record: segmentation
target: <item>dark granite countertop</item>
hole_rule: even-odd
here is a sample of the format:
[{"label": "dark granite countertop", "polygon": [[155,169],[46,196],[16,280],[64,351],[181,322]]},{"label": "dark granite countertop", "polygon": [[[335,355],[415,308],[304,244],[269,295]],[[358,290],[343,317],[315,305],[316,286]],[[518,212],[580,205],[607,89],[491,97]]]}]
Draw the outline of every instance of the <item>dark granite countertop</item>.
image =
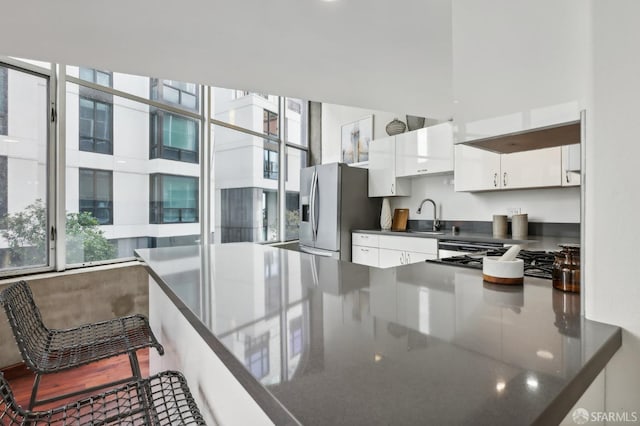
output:
[{"label": "dark granite countertop", "polygon": [[540,235],[531,235],[524,239],[515,239],[508,237],[495,237],[489,233],[467,232],[461,232],[454,234],[449,230],[442,231],[442,233],[433,233],[414,230],[400,231],[356,229],[351,232],[381,235],[400,236],[423,238],[429,238],[441,240],[456,240],[478,242],[489,242],[500,243],[509,245],[514,244],[520,244],[524,248],[532,250],[559,250],[558,245],[564,243],[580,244],[580,237],[564,237]]},{"label": "dark granite countertop", "polygon": [[[581,318],[579,295],[555,291],[548,280],[525,277],[524,286],[505,287],[483,283],[480,271],[424,262],[384,270],[262,245],[237,243],[204,247],[194,246],[136,250],[152,275],[206,340],[213,339],[237,360],[226,365],[237,376],[253,382],[245,386],[276,424],[287,423],[282,412],[289,412],[304,425],[371,424],[558,424],[621,345],[620,328]],[[260,342],[266,350],[260,363],[246,364],[246,341]],[[201,303],[200,294],[215,295],[210,303]],[[202,264],[210,271],[201,284],[200,280]]]}]

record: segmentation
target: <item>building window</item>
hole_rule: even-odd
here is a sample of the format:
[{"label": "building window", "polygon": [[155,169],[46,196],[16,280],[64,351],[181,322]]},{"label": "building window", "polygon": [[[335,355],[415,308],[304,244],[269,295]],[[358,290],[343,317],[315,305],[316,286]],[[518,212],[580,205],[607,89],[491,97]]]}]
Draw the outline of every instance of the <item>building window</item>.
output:
[{"label": "building window", "polygon": [[8,135],[8,69],[4,67],[0,67],[0,135]]},{"label": "building window", "polygon": [[112,134],[113,120],[113,105],[108,103],[82,96],[81,95],[79,103],[80,108],[79,133],[79,150],[84,151],[106,154],[113,154]]},{"label": "building window", "polygon": [[287,108],[290,110],[299,114],[301,113],[301,105],[298,101],[291,99],[288,98],[287,101]]},{"label": "building window", "polygon": [[79,168],[79,212],[89,212],[96,219],[100,225],[108,225],[113,224],[113,171]]},{"label": "building window", "polygon": [[279,135],[278,122],[278,114],[274,112],[265,109],[263,112],[263,132],[268,135],[276,137]]},{"label": "building window", "polygon": [[197,111],[199,110],[199,106],[198,85],[194,83],[189,83],[172,80],[151,79],[151,99],[156,100],[170,104],[183,107],[190,110]]},{"label": "building window", "polygon": [[163,111],[157,110],[151,113],[150,120],[151,129],[150,158],[162,158],[172,160],[194,163],[199,163],[199,141],[198,122],[195,120]]},{"label": "building window", "polygon": [[198,177],[157,174],[151,174],[150,179],[150,223],[155,224],[178,223],[194,223],[198,222],[198,199],[199,195],[198,188]]},{"label": "building window", "polygon": [[254,377],[259,380],[265,377],[269,374],[269,332],[255,338],[247,337],[245,343],[245,365]]},{"label": "building window", "polygon": [[272,179],[277,180],[279,171],[279,160],[278,155],[280,154],[276,151],[268,149],[263,149],[263,177],[267,179]]},{"label": "building window", "polygon": [[108,87],[112,87],[113,84],[112,79],[112,73],[107,71],[103,71],[95,69],[89,68],[82,68],[82,66],[79,70],[79,77],[80,79]]}]

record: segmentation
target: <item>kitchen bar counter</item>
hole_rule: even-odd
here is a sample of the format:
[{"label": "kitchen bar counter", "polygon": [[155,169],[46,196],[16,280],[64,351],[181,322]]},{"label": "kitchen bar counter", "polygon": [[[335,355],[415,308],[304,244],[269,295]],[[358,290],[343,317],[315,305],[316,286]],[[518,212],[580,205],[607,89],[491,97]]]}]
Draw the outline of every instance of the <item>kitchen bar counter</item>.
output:
[{"label": "kitchen bar counter", "polygon": [[[262,245],[238,243],[204,247],[194,246],[136,250],[156,282],[207,343],[275,425],[299,422],[306,425],[365,424],[558,424],[621,345],[620,328],[580,318],[579,296],[554,290],[548,280],[526,277],[524,286],[504,287],[484,283],[479,271],[439,264],[419,263],[384,270]],[[202,382],[215,382],[217,377],[202,377]]]},{"label": "kitchen bar counter", "polygon": [[401,231],[356,229],[351,232],[381,235],[386,235],[436,239],[445,241],[448,240],[455,240],[477,242],[489,242],[507,244],[521,244],[525,249],[532,250],[543,250],[552,251],[559,250],[558,244],[567,243],[580,244],[580,237],[565,237],[534,235],[527,236],[527,239],[515,239],[508,237],[494,237],[491,233],[461,232],[454,234],[449,230],[440,231],[444,233],[432,233],[413,230]]}]

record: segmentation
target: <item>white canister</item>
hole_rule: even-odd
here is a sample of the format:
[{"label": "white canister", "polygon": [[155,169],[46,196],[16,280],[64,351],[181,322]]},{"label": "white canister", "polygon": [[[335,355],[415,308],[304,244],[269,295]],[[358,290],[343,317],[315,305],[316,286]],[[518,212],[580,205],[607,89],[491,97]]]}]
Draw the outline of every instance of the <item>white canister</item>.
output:
[{"label": "white canister", "polygon": [[514,214],[512,217],[512,237],[515,239],[526,239],[528,236],[528,214]]}]

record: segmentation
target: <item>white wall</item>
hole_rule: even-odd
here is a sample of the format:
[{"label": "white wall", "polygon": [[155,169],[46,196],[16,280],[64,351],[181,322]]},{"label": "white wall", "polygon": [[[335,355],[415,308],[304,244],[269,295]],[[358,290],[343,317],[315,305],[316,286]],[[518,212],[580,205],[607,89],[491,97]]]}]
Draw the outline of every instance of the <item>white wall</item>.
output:
[{"label": "white wall", "polygon": [[640,281],[636,267],[640,234],[637,227],[640,198],[636,185],[638,181],[638,160],[640,156],[640,122],[638,118],[638,96],[640,92],[640,57],[636,41],[640,39],[640,28],[636,22],[640,12],[640,2],[633,0],[620,0],[613,2],[593,1],[593,97],[588,120],[587,149],[586,270],[586,314],[588,318],[618,325],[624,328],[622,347],[606,368],[606,409],[610,411],[640,411]]},{"label": "white wall", "polygon": [[529,214],[529,221],[540,222],[580,223],[580,189],[575,187],[571,188],[551,188],[484,192],[480,193],[454,192],[453,184],[453,174],[436,176],[411,177],[411,197],[390,197],[391,208],[410,208],[409,220],[431,220],[433,215],[431,205],[427,204],[420,215],[415,212],[423,198],[432,198],[437,204],[439,218],[446,220],[475,221],[492,221],[492,214],[511,214],[509,209],[519,208],[521,212]]}]

